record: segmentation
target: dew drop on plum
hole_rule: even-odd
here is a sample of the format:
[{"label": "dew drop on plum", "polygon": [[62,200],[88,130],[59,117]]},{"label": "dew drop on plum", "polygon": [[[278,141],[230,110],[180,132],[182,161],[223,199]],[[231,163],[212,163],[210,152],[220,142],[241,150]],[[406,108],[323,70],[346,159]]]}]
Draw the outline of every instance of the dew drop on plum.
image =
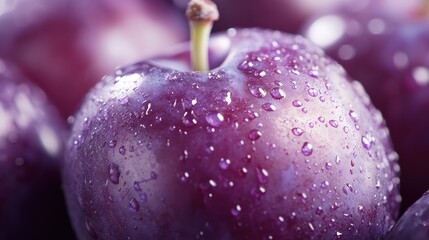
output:
[{"label": "dew drop on plum", "polygon": [[269,103],[264,103],[262,106],[262,108],[266,111],[271,112],[276,110],[276,108],[273,104]]},{"label": "dew drop on plum", "polygon": [[372,145],[372,141],[365,136],[362,136],[361,141],[363,145],[367,150],[371,149]]},{"label": "dew drop on plum", "polygon": [[131,198],[129,202],[129,205],[130,209],[136,212],[138,212],[140,209],[140,205],[138,201],[134,198]]},{"label": "dew drop on plum", "polygon": [[215,112],[211,112],[206,116],[206,120],[208,124],[214,127],[220,127],[223,121],[224,121],[224,117],[221,113]]},{"label": "dew drop on plum", "polygon": [[119,178],[121,173],[117,164],[112,163],[109,167],[109,177],[110,181],[114,184],[118,184],[119,182]]},{"label": "dew drop on plum", "polygon": [[318,94],[317,90],[313,88],[311,88],[308,90],[308,94],[312,97],[316,97]]},{"label": "dew drop on plum", "polygon": [[272,89],[270,93],[273,98],[277,100],[280,100],[286,97],[286,93],[281,89],[277,87],[276,87]]},{"label": "dew drop on plum", "polygon": [[125,155],[126,151],[125,146],[121,146],[118,151],[120,151],[118,152],[122,155]]},{"label": "dew drop on plum", "polygon": [[304,104],[302,102],[298,100],[294,100],[292,103],[293,106],[296,107],[300,107]]},{"label": "dew drop on plum", "polygon": [[338,122],[335,120],[330,120],[329,123],[332,127],[337,128],[338,128]]},{"label": "dew drop on plum", "polygon": [[250,91],[252,95],[258,98],[262,98],[266,96],[267,92],[261,87],[257,85],[251,85],[249,88]]},{"label": "dew drop on plum", "polygon": [[254,141],[259,139],[262,135],[262,132],[256,129],[252,129],[254,130],[251,130],[248,136],[249,140],[250,140]]},{"label": "dew drop on plum", "polygon": [[313,145],[311,143],[307,142],[305,142],[302,147],[301,150],[302,154],[305,156],[310,156],[313,152]]},{"label": "dew drop on plum", "polygon": [[294,128],[293,127],[292,132],[295,136],[300,136],[305,132],[300,128]]}]

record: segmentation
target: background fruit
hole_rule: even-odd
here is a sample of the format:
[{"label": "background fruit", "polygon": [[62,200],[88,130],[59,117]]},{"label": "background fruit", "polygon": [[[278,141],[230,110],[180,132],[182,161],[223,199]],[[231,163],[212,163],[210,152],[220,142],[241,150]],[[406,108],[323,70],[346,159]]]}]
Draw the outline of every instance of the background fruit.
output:
[{"label": "background fruit", "polygon": [[393,5],[391,2],[375,1],[362,6],[348,5],[313,20],[304,31],[305,35],[311,40],[324,48],[328,54],[341,63],[354,79],[359,80],[364,86],[375,105],[383,113],[390,131],[395,148],[400,157],[401,173],[401,188],[403,199],[403,211],[417,200],[429,187],[429,177],[427,173],[429,169],[429,129],[427,125],[429,121],[429,59],[426,55],[429,51],[429,25],[413,1],[407,3],[399,1]]},{"label": "background fruit", "polygon": [[61,188],[59,170],[62,158],[64,140],[66,136],[66,130],[59,115],[40,90],[33,85],[28,83],[15,69],[1,61],[0,66],[0,180],[0,239],[73,239],[73,235],[66,210]]},{"label": "background fruit", "polygon": [[101,0],[86,1],[82,0],[15,0],[11,1],[3,1],[4,8],[0,16],[0,56],[15,62],[20,69],[44,90],[53,101],[65,118],[76,111],[83,97],[89,89],[105,75],[117,66],[127,64],[153,55],[166,46],[182,41],[186,38],[186,24],[183,18],[160,1],[132,0],[125,1]]}]

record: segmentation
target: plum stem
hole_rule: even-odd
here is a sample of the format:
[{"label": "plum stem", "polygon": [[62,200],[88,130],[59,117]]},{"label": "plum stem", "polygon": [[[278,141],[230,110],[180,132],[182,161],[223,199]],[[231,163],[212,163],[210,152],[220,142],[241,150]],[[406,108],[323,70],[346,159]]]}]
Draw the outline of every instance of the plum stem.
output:
[{"label": "plum stem", "polygon": [[209,59],[208,54],[210,34],[214,21],[218,20],[219,14],[217,7],[212,1],[208,0],[191,0],[188,5],[186,11],[186,15],[189,21],[190,30],[191,38],[191,55],[192,67],[194,71],[209,71]]}]

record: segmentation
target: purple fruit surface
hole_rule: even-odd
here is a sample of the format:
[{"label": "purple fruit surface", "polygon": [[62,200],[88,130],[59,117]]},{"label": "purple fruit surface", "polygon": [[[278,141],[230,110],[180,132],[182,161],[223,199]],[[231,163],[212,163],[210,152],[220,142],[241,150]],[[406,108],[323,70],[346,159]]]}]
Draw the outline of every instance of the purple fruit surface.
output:
[{"label": "purple fruit surface", "polygon": [[19,74],[1,60],[0,65],[0,194],[0,239],[73,239],[73,232],[69,221],[60,183],[60,167],[63,154],[63,146],[66,135],[66,130],[58,113],[47,100],[45,95],[37,88],[29,83]]},{"label": "purple fruit surface", "polygon": [[[401,170],[401,188],[403,199],[403,211],[419,198],[429,187],[429,159],[429,129],[428,125],[429,119],[429,60],[428,56],[429,48],[429,23],[417,15],[418,12],[409,6],[400,14],[396,11],[387,11],[386,9],[369,4],[363,8],[342,8],[335,12],[317,18],[310,24],[304,32],[309,39],[323,47],[329,55],[342,64],[351,76],[361,82],[377,108],[381,111],[391,132],[392,139],[395,149],[399,155]],[[325,34],[328,38],[322,37],[321,32],[332,34]]]},{"label": "purple fruit surface", "polygon": [[[155,54],[166,46],[183,41],[186,37],[186,21],[172,9],[158,1],[134,0],[123,1],[103,0],[35,0],[31,1],[19,0],[6,1],[4,9],[0,14],[0,56],[12,61],[31,79],[41,87],[57,106],[62,115],[66,118],[76,111],[87,91],[104,75],[119,65],[129,64],[138,60]],[[68,89],[60,92],[59,89]]]},{"label": "purple fruit surface", "polygon": [[392,149],[388,132],[381,114],[373,106],[360,84],[349,80],[343,68],[326,56],[322,51],[301,37],[274,31],[255,29],[232,29],[211,39],[211,53],[223,59],[211,59],[219,66],[207,72],[192,72],[186,60],[187,49],[168,58],[141,62],[120,68],[113,74],[106,77],[91,91],[77,115],[68,144],[63,176],[66,199],[75,229],[80,239],[357,239],[378,239],[385,235],[396,219],[400,203],[397,155]]},{"label": "purple fruit surface", "polygon": [[429,239],[429,227],[428,229],[429,221],[429,192],[426,192],[423,196],[410,207],[401,217],[392,229],[389,234],[386,240],[400,240],[404,239],[413,240],[424,240]]}]

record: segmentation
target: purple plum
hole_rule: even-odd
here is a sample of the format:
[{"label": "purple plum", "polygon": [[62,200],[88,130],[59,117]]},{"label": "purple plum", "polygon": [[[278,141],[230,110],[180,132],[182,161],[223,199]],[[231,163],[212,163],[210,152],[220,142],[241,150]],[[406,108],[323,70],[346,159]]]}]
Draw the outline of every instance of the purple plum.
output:
[{"label": "purple plum", "polygon": [[60,183],[60,170],[63,155],[64,141],[67,136],[67,131],[57,110],[50,104],[42,91],[31,84],[9,64],[0,60],[0,194],[0,239],[73,239],[73,232],[69,220]]},{"label": "purple plum", "polygon": [[67,203],[74,227],[79,239],[381,239],[393,225],[398,215],[400,201],[398,156],[392,148],[388,131],[382,116],[374,107],[360,84],[350,80],[343,68],[330,58],[320,49],[299,36],[269,30],[255,29],[231,29],[226,33],[220,33],[211,39],[211,71],[192,71],[189,60],[189,47],[168,56],[140,62],[119,68],[114,73],[107,76],[89,93],[75,119],[67,146],[63,177]]}]

